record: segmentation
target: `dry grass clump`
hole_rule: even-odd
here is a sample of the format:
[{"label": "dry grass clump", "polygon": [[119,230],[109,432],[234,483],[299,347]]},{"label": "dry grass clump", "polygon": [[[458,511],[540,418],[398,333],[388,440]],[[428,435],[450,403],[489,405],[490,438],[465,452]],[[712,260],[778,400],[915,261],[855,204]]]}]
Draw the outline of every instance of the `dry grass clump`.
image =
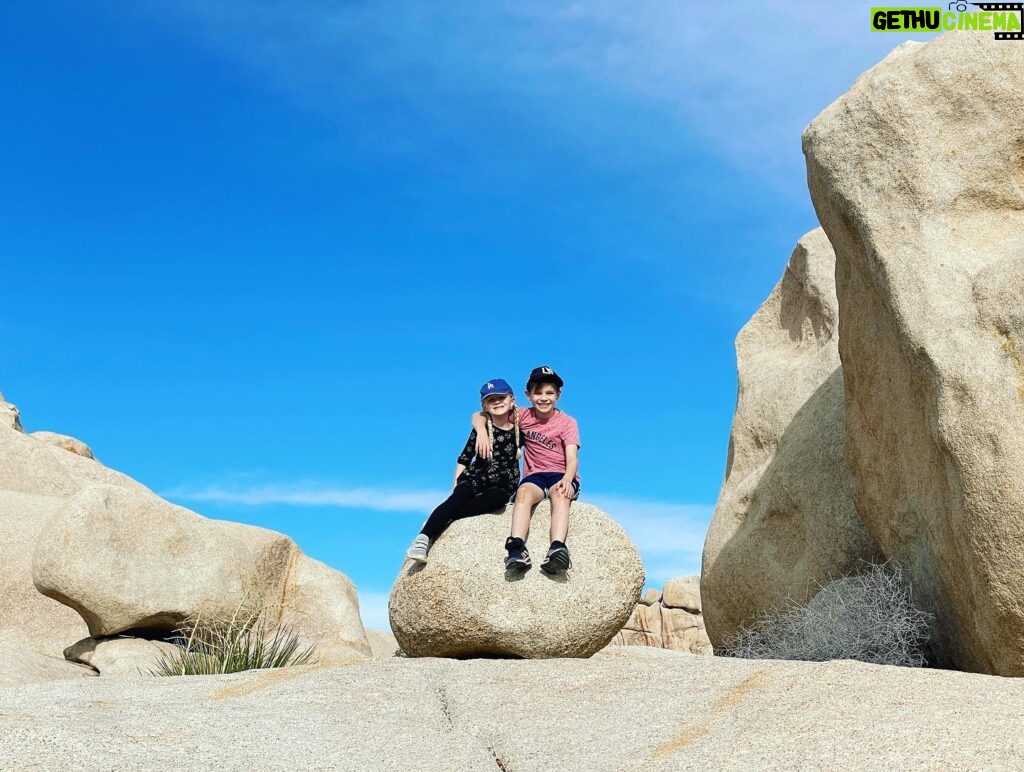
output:
[{"label": "dry grass clump", "polygon": [[718,653],[739,658],[819,661],[850,659],[870,663],[914,667],[925,665],[931,615],[912,606],[910,586],[899,569],[890,563],[872,565],[861,575],[846,577],[828,583],[804,606],[789,599],[781,609],[766,615],[749,627],[741,628],[731,642]]},{"label": "dry grass clump", "polygon": [[196,615],[178,629],[172,641],[179,648],[173,654],[162,656],[151,674],[161,676],[206,675],[234,673],[255,669],[275,668],[316,663],[316,649],[314,644],[303,648],[296,634],[287,626],[271,626],[259,611],[248,609],[242,603],[229,621],[203,619],[201,614]]}]

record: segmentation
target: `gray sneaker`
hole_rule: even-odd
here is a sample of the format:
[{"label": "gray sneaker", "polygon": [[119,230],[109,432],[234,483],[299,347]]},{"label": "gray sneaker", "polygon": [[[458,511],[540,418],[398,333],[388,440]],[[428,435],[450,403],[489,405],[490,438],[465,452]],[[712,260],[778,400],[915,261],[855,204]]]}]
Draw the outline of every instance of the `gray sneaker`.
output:
[{"label": "gray sneaker", "polygon": [[430,545],[430,538],[424,534],[419,534],[414,540],[407,552],[407,558],[420,563],[426,563]]}]

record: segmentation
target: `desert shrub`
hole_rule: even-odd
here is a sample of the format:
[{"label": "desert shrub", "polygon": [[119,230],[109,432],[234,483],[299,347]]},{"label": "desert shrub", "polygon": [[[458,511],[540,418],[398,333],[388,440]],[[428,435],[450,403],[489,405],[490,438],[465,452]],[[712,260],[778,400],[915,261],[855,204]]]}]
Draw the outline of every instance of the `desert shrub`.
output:
[{"label": "desert shrub", "polygon": [[297,635],[287,626],[271,626],[260,612],[248,610],[241,606],[229,621],[204,620],[200,614],[189,620],[177,630],[172,642],[176,644],[178,650],[160,658],[151,674],[161,676],[204,675],[234,673],[252,669],[275,668],[315,663],[315,645],[302,648]]},{"label": "desert shrub", "polygon": [[779,609],[762,617],[751,626],[740,629],[734,638],[718,653],[739,658],[820,661],[850,659],[871,663],[915,667],[925,665],[931,615],[914,608],[911,599],[911,588],[898,567],[891,563],[870,565],[863,574],[838,579],[823,586],[808,604],[799,604],[790,599]]}]

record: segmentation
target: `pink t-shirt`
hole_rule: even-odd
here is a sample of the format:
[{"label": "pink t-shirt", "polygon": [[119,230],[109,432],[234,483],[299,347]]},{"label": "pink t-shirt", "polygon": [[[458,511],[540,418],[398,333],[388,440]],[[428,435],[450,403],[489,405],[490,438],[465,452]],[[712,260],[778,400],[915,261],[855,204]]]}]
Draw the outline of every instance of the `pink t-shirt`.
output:
[{"label": "pink t-shirt", "polygon": [[563,412],[559,411],[546,421],[538,420],[532,408],[519,408],[520,429],[525,439],[524,454],[524,477],[539,472],[555,472],[564,473],[566,469],[566,459],[565,446],[570,444],[580,446],[580,441],[578,427],[575,419]]}]

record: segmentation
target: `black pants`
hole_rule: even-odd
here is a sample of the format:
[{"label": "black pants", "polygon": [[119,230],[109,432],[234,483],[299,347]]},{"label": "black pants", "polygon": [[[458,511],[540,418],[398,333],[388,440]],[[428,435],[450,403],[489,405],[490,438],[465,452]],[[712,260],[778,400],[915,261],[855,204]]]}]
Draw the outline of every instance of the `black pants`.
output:
[{"label": "black pants", "polygon": [[503,508],[511,498],[509,492],[503,489],[491,488],[479,493],[474,486],[468,483],[459,483],[447,500],[441,503],[431,514],[420,532],[426,535],[433,541],[455,520],[492,512]]}]

